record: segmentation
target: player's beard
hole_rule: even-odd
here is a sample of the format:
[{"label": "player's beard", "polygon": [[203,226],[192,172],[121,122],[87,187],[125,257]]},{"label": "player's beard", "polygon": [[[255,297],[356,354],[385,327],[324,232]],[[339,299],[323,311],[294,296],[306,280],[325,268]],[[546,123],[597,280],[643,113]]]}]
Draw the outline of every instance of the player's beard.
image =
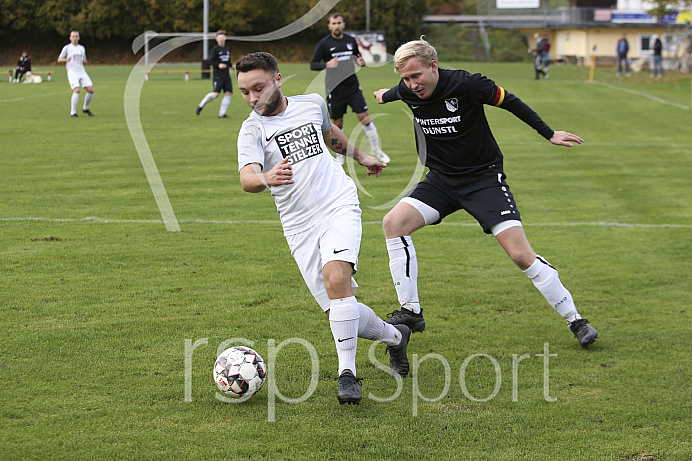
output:
[{"label": "player's beard", "polygon": [[273,92],[266,103],[262,103],[259,108],[255,107],[256,112],[263,116],[272,116],[279,106],[281,99],[281,93],[278,88],[275,82],[274,84]]}]

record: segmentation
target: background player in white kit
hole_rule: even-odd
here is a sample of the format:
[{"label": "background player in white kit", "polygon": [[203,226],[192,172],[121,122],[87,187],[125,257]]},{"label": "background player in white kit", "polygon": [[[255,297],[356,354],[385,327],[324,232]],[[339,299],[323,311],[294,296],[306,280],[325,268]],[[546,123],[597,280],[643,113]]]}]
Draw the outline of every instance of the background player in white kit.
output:
[{"label": "background player in white kit", "polygon": [[95,115],[89,109],[89,105],[93,96],[94,91],[92,82],[84,68],[84,64],[87,62],[85,48],[79,44],[80,35],[78,31],[72,31],[70,35],[70,44],[64,46],[58,58],[59,63],[65,62],[69,83],[73,92],[71,102],[70,117],[77,117],[77,107],[79,100],[80,86],[84,88],[87,92],[84,101],[82,112],[91,116]]},{"label": "background player in white kit", "polygon": [[327,150],[327,146],[336,153],[349,156],[367,169],[367,173],[379,176],[386,165],[360,151],[330,120],[325,100],[316,94],[285,97],[282,93],[282,79],[276,59],[270,54],[259,52],[242,57],[236,64],[237,83],[243,97],[253,110],[242,126],[238,138],[238,159],[241,185],[245,191],[257,193],[269,189],[275,201],[290,250],[311,293],[328,316],[339,359],[339,376],[337,397],[340,403],[359,403],[361,399],[360,378],[356,378],[355,358],[358,337],[385,342],[390,355],[390,370],[393,376],[407,376],[409,369],[406,348],[411,333],[407,325],[388,325],[367,306],[357,301],[353,293],[357,285],[351,276],[356,273],[362,229],[359,202],[355,185]]}]

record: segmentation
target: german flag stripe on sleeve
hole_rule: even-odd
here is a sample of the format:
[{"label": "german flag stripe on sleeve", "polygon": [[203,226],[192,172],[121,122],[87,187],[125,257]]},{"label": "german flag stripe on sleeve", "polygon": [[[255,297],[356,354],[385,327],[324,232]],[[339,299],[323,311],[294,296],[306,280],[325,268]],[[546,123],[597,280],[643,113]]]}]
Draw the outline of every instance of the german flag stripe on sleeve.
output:
[{"label": "german flag stripe on sleeve", "polygon": [[492,103],[493,106],[499,106],[503,103],[505,96],[505,90],[501,87],[497,86],[495,96]]}]

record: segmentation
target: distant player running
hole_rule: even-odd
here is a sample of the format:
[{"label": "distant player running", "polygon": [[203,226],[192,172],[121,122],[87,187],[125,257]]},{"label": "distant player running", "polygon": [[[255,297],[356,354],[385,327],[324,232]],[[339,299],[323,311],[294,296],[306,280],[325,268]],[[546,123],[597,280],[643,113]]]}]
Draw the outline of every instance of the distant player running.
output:
[{"label": "distant player running", "polygon": [[87,61],[86,56],[85,46],[79,45],[80,35],[78,31],[72,31],[70,35],[70,43],[64,46],[58,58],[58,62],[62,63],[66,63],[66,67],[69,84],[73,92],[71,99],[70,117],[78,117],[77,112],[77,108],[79,100],[80,86],[84,88],[87,92],[84,101],[82,112],[91,116],[95,115],[88,109],[94,93],[93,84],[89,76],[85,70],[84,65]]},{"label": "distant player running", "polygon": [[230,50],[225,47],[226,35],[225,30],[219,30],[216,34],[216,40],[217,44],[211,51],[210,61],[213,68],[213,91],[207,94],[199,104],[196,109],[196,115],[200,114],[204,106],[219,96],[221,92],[225,93],[220,106],[218,118],[228,118],[226,113],[231,101],[233,89],[229,70],[233,69]]},{"label": "distant player running", "polygon": [[[371,145],[373,156],[385,163],[391,162],[389,156],[382,151],[377,130],[367,111],[368,107],[363,96],[358,79],[355,74],[355,62],[360,66],[366,65],[358,48],[357,41],[350,35],[343,33],[346,24],[343,17],[340,13],[332,13],[329,18],[328,26],[331,33],[318,42],[314,51],[310,65],[311,70],[318,71],[327,69],[325,82],[328,104],[331,118],[338,129],[343,130],[343,117],[349,105],[357,115],[358,119],[362,125],[364,133]],[[337,160],[342,164],[345,157],[337,153]]]},{"label": "distant player running", "polygon": [[414,187],[382,220],[390,259],[390,268],[401,308],[390,315],[388,323],[408,325],[412,331],[423,331],[425,325],[418,297],[417,279],[418,267],[411,234],[424,226],[437,224],[449,214],[464,209],[476,219],[487,234],[492,233],[511,259],[529,278],[549,303],[565,320],[582,347],[588,347],[597,337],[597,332],[577,311],[572,296],[562,283],[556,269],[534,251],[526,238],[519,213],[503,169],[503,156],[493,136],[484,113],[484,106],[489,105],[505,109],[530,126],[554,145],[569,147],[584,142],[579,136],[563,131],[554,131],[524,102],[486,77],[461,70],[450,70],[438,68],[436,49],[422,39],[403,44],[395,53],[394,66],[402,79],[396,87],[375,91],[375,96],[380,104],[400,100],[409,106],[413,113],[417,146],[420,158],[430,170],[425,179]]}]

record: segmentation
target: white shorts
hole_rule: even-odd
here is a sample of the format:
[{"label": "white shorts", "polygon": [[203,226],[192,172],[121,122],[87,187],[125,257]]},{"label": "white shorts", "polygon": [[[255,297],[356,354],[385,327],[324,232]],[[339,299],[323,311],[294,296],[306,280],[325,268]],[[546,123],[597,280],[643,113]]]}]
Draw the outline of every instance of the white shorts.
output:
[{"label": "white shorts", "polygon": [[[329,261],[343,261],[351,263],[356,274],[359,250],[362,235],[361,210],[356,204],[339,208],[324,220],[317,223],[310,229],[300,233],[286,236],[290,250],[310,291],[322,309],[326,312],[330,307],[330,300],[325,287],[322,269]],[[355,280],[351,277],[351,285],[355,293],[358,286]]]},{"label": "white shorts", "polygon": [[68,79],[71,89],[75,90],[74,89],[80,86],[84,88],[89,87],[94,85],[86,72],[79,72],[75,73],[71,72],[68,72]]}]

